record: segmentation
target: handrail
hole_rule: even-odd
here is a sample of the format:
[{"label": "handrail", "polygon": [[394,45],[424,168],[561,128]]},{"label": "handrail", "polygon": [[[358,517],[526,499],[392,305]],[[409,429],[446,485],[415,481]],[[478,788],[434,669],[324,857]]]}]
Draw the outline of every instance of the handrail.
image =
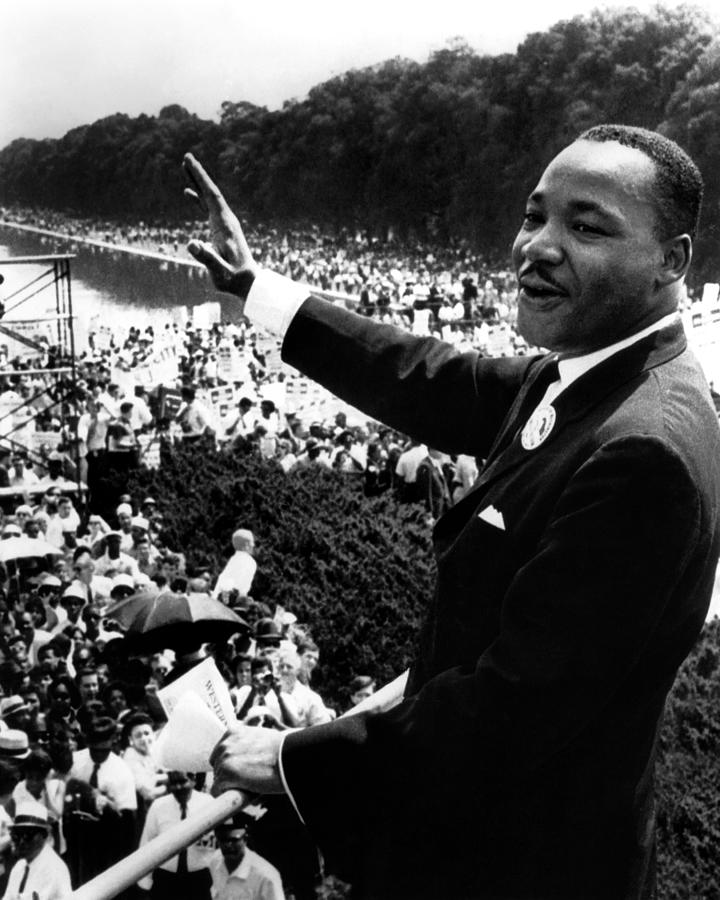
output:
[{"label": "handrail", "polygon": [[129,887],[171,857],[241,809],[249,801],[244,794],[234,789],[220,795],[202,811],[171,827],[73,892],[71,900],[108,900]]}]

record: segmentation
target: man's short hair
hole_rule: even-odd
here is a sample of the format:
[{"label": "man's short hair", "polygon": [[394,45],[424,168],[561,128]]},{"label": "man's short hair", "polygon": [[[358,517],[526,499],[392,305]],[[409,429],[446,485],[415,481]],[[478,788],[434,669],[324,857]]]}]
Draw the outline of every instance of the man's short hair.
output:
[{"label": "man's short hair", "polygon": [[661,240],[686,232],[694,240],[697,234],[704,187],[702,176],[696,164],[678,144],[656,132],[637,127],[612,124],[601,124],[582,132],[578,139],[596,142],[616,142],[644,153],[655,164],[656,176],[657,237]]}]

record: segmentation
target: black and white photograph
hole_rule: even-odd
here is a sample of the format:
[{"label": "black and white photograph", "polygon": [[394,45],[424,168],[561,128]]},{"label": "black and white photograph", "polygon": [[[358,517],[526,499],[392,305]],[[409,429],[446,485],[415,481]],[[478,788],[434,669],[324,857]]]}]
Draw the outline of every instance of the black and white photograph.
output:
[{"label": "black and white photograph", "polygon": [[28,0],[4,4],[0,105],[0,899],[10,900],[720,900],[720,9],[714,1],[616,3],[564,0],[470,3],[204,0]]}]

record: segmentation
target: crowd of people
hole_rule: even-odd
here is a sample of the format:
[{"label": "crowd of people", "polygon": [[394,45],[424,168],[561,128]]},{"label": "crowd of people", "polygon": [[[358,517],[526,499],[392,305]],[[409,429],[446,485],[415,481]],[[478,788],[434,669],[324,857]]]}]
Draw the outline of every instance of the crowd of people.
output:
[{"label": "crowd of people", "polygon": [[[228,684],[237,719],[281,731],[329,722],[345,710],[331,708],[312,687],[313,672],[320,662],[319,648],[291,610],[266,606],[251,597],[256,568],[254,534],[242,527],[232,535],[233,553],[219,573],[204,565],[188,566],[183,552],[165,546],[159,505],[149,496],[135,507],[130,496],[121,496],[110,523],[93,514],[83,526],[71,500],[51,485],[35,507],[24,503],[2,521],[0,543],[7,589],[1,597],[0,665],[0,883],[9,899],[22,896],[23,890],[37,890],[39,899],[62,897],[160,833],[168,825],[202,809],[208,803],[211,779],[203,774],[167,770],[155,753],[155,738],[167,719],[158,692],[210,654]],[[246,809],[141,880],[126,896],[231,898],[240,887],[251,898],[314,897],[322,873],[319,855],[285,797],[271,797]],[[234,633],[207,644],[169,648],[133,644],[132,626],[115,606],[140,593],[149,602],[167,592],[209,599],[230,606],[239,618]],[[375,690],[372,676],[360,673],[348,687],[344,706],[348,709]],[[35,533],[31,523],[38,523],[44,556],[22,557],[18,548]],[[55,503],[68,523],[61,546],[50,544]],[[19,886],[26,869],[31,880]]]},{"label": "crowd of people", "polygon": [[[397,467],[398,457],[410,448],[403,436],[392,434],[344,406],[280,363],[278,345],[247,322],[181,326],[169,320],[164,328],[132,326],[124,334],[101,324],[89,334],[87,347],[77,347],[77,383],[54,379],[40,371],[63,362],[47,343],[44,355],[11,358],[5,346],[3,367],[19,373],[0,377],[0,410],[5,409],[6,443],[22,463],[22,473],[10,472],[10,459],[0,460],[0,487],[25,488],[46,472],[49,461],[61,466],[65,480],[89,485],[91,493],[107,469],[128,469],[142,462],[156,465],[160,440],[191,442],[210,435],[219,446],[250,445],[262,456],[275,459],[287,471],[307,465],[327,466],[364,478],[370,495],[395,487],[404,498],[422,494],[432,514],[467,482],[472,463],[446,459],[428,463],[427,472],[444,471],[446,486],[421,470],[421,484],[416,487],[415,465]],[[332,239],[313,228],[280,233],[270,228],[256,230],[256,256],[268,267],[306,281],[334,301],[419,334],[442,336],[462,349],[473,347],[491,355],[512,355],[529,351],[514,329],[514,275],[491,267],[462,244],[449,248],[384,244],[347,233]],[[110,246],[183,254],[193,223],[175,229],[114,225],[105,221],[69,219],[51,211],[3,210],[3,218],[81,240],[98,240]]]}]

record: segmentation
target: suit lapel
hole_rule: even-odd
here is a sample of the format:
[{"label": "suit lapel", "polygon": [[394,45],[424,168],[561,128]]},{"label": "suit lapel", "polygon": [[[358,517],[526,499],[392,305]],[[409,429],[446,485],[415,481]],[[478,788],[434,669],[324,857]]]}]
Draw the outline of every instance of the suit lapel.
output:
[{"label": "suit lapel", "polygon": [[568,423],[584,416],[605,397],[631,379],[679,355],[687,346],[682,324],[678,322],[650,335],[607,359],[573,382],[554,402],[557,415],[555,425],[539,449],[525,450],[521,442],[522,429],[531,413],[542,398],[547,382],[542,376],[552,357],[544,357],[529,368],[528,374],[490,452],[485,466],[471,491],[438,521],[434,537],[442,543],[443,539],[457,535],[458,529],[479,504],[482,493],[499,478],[557,440]]}]

